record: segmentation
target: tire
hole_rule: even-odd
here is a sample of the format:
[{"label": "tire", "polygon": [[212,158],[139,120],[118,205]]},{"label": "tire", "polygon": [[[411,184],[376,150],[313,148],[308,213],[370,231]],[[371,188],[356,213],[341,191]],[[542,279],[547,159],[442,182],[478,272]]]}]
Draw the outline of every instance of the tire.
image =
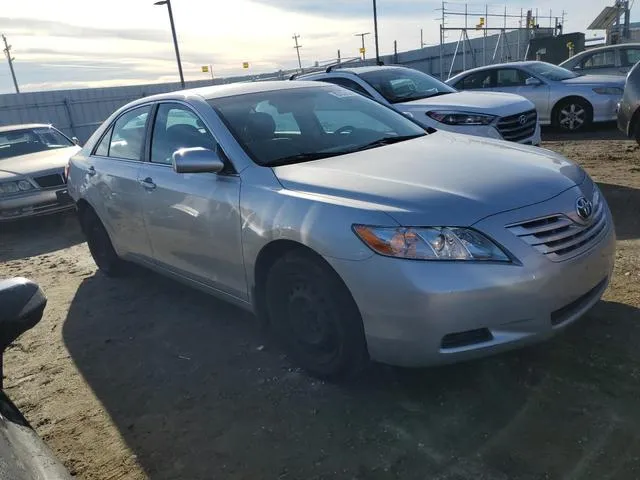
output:
[{"label": "tire", "polygon": [[584,131],[591,125],[593,118],[592,108],[590,104],[584,100],[580,99],[569,99],[561,102],[555,109],[554,122],[555,126],[565,131],[572,132]]},{"label": "tire", "polygon": [[292,360],[316,378],[331,380],[343,380],[355,377],[367,366],[369,360],[362,320],[358,309],[349,291],[334,271],[320,259],[305,251],[291,251],[276,261],[268,273],[266,283],[266,302],[271,328]]},{"label": "tire", "polygon": [[80,220],[81,226],[86,238],[91,255],[99,269],[106,275],[110,277],[115,277],[120,276],[125,273],[126,263],[117,255],[107,231],[95,212],[90,208],[84,208],[80,213]]},{"label": "tire", "polygon": [[635,123],[634,128],[633,126],[632,138],[636,140],[639,146],[640,144],[640,119],[637,119]]}]

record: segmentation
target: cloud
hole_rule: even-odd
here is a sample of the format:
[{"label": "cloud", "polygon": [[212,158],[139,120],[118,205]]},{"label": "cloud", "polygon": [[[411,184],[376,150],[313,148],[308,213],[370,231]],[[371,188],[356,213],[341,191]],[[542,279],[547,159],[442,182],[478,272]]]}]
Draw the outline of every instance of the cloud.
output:
[{"label": "cloud", "polygon": [[[315,0],[254,0],[258,3],[261,3],[281,10],[321,16],[342,18],[347,17],[371,17],[373,13],[372,8],[372,2],[369,0],[347,0],[337,1]],[[400,17],[413,16],[420,12],[432,10],[433,8],[426,0],[377,0],[377,8],[380,13],[384,12],[387,17]]]},{"label": "cloud", "polygon": [[63,22],[37,19],[21,18],[0,18],[0,30],[5,32],[21,35],[57,37],[63,38],[86,39],[115,39],[150,42],[164,42],[171,39],[170,34],[166,31],[146,29],[116,29],[79,26]]}]

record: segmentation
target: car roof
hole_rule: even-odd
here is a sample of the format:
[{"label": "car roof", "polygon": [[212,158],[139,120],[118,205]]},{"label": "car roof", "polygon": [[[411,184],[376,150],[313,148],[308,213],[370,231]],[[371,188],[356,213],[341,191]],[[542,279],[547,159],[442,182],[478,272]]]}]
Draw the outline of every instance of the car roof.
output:
[{"label": "car roof", "polygon": [[346,73],[358,75],[370,72],[385,70],[407,69],[409,68],[401,65],[390,65],[382,66],[376,65],[374,66],[350,67],[346,67],[336,66],[332,68],[329,72],[324,71],[316,72],[305,73],[296,77],[302,79],[304,78],[329,74],[335,74]]},{"label": "car roof", "polygon": [[246,94],[270,91],[313,87],[314,88],[323,88],[316,82],[289,82],[282,80],[276,80],[273,81],[241,82],[188,89],[148,96],[130,104],[141,102],[155,101],[173,99],[186,99],[196,96],[208,100]]},{"label": "car roof", "polygon": [[29,124],[24,124],[10,125],[0,126],[0,133],[3,133],[18,130],[38,128],[48,128],[53,126],[51,124],[33,123]]},{"label": "car roof", "polygon": [[548,63],[550,62],[532,61],[519,61],[515,62],[510,62],[497,64],[493,64],[485,66],[467,70],[461,72],[447,80],[451,80],[461,76],[465,76],[471,73],[483,71],[498,68],[522,67],[534,64],[544,63]]},{"label": "car roof", "polygon": [[640,48],[640,43],[626,43],[622,44],[609,45],[593,48],[587,49],[575,55],[574,57],[601,51],[617,49],[626,48],[624,47]]}]

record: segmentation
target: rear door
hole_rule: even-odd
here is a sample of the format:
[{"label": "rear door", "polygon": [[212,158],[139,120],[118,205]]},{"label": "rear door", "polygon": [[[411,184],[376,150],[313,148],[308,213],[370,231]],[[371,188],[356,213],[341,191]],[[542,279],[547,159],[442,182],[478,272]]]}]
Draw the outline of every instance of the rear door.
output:
[{"label": "rear door", "polygon": [[208,173],[178,174],[172,167],[172,153],[181,148],[202,147],[218,151],[222,158],[226,158],[215,139],[196,112],[188,105],[177,102],[159,103],[153,124],[149,160],[138,172],[139,187],[144,199],[144,218],[153,252],[154,262],[172,272],[242,299],[247,299],[245,272],[243,264],[241,237],[241,213],[239,209],[240,179],[230,163],[224,171],[218,174]]},{"label": "rear door", "polygon": [[144,197],[138,183],[138,173],[142,163],[147,126],[152,108],[150,104],[133,108],[120,115],[102,137],[88,159],[87,171],[91,188],[87,189],[88,200],[95,209],[109,232],[113,243],[120,255],[132,254],[150,259],[151,251],[144,225],[142,203]]}]

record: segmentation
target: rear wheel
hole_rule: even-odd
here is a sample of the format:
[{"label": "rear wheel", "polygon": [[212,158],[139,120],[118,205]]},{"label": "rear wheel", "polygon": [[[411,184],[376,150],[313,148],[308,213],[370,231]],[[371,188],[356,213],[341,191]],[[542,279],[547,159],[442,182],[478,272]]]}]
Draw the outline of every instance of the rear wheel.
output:
[{"label": "rear wheel", "polygon": [[125,269],[125,262],[117,255],[109,236],[104,226],[96,214],[92,209],[87,207],[80,212],[80,220],[81,226],[87,240],[91,255],[99,269],[108,276],[118,276],[123,274]]},{"label": "rear wheel", "polygon": [[318,377],[335,380],[353,377],[368,364],[368,355],[361,316],[356,305],[347,288],[333,270],[320,259],[305,251],[292,251],[277,260],[268,273],[266,285],[267,307],[272,328],[292,359],[311,374]]},{"label": "rear wheel", "polygon": [[586,101],[579,99],[568,99],[559,104],[556,109],[554,121],[555,126],[563,130],[574,132],[585,130],[591,125],[593,116],[591,107]]}]

